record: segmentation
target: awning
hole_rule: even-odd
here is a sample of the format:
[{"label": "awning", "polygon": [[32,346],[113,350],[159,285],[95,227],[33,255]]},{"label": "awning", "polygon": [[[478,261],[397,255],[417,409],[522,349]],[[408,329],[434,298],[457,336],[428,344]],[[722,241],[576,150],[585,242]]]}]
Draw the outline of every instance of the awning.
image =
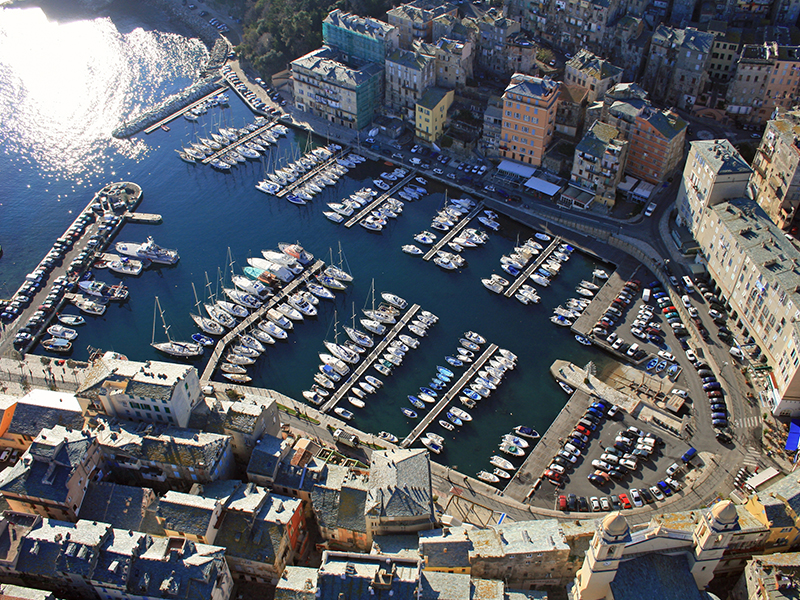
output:
[{"label": "awning", "polygon": [[529,178],[533,176],[535,172],[534,168],[523,165],[523,164],[507,160],[503,160],[498,166],[498,170],[513,174],[525,178]]},{"label": "awning", "polygon": [[772,467],[769,467],[752,476],[745,481],[745,484],[753,490],[757,490],[762,485],[780,474],[778,470]]},{"label": "awning", "polygon": [[526,187],[542,193],[548,196],[553,196],[560,191],[561,187],[539,178],[535,177],[531,177],[524,185]]},{"label": "awning", "polygon": [[618,190],[624,192],[629,192],[638,184],[640,180],[626,175],[622,181],[621,181],[617,187]]},{"label": "awning", "polygon": [[643,181],[641,181],[638,186],[632,190],[631,194],[638,197],[646,199],[649,198],[655,187],[654,185]]},{"label": "awning", "polygon": [[800,420],[794,419],[790,422],[790,427],[785,447],[785,451],[793,452],[797,450],[800,443]]}]

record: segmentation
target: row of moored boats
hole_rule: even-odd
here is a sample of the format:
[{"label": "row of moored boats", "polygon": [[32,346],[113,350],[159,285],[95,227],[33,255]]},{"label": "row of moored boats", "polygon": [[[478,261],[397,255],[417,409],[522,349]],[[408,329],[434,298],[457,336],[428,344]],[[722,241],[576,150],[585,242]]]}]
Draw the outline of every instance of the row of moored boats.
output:
[{"label": "row of moored boats", "polygon": [[[337,224],[341,223],[365,207],[374,203],[379,193],[370,187],[366,187],[337,202],[331,202],[326,206],[331,210],[323,211],[323,215],[329,220]],[[359,220],[359,224],[369,231],[380,233],[388,224],[388,220],[398,218],[405,208],[404,202],[394,197],[386,197],[380,204]],[[424,188],[418,187],[419,193],[414,199],[427,193]],[[397,172],[406,173],[405,169],[397,168]],[[418,178],[424,183],[423,178]]]}]

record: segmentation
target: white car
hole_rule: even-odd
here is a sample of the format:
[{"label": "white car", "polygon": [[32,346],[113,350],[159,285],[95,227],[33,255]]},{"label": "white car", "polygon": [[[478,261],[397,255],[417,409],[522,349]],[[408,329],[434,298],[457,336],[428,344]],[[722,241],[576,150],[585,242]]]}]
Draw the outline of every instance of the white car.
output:
[{"label": "white car", "polygon": [[719,320],[724,319],[724,317],[719,311],[712,309],[710,309],[708,314],[713,318],[711,319]]},{"label": "white car", "polygon": [[605,453],[600,456],[600,460],[602,460],[610,464],[617,464],[619,461],[619,457],[616,456],[612,454],[606,453]]},{"label": "white car", "polygon": [[439,168],[434,168],[433,171],[434,174],[441,175],[443,174],[443,170]]},{"label": "white car", "polygon": [[577,460],[577,456],[565,450],[559,450],[558,455],[571,463],[575,463]]},{"label": "white car", "polygon": [[680,470],[681,466],[681,465],[676,462],[674,463],[673,463],[667,468],[666,473],[668,477],[670,477]]},{"label": "white car", "polygon": [[688,311],[691,317],[693,317],[693,318],[698,316],[698,311],[695,307],[691,306],[692,307],[688,307]]},{"label": "white car", "polygon": [[658,356],[663,359],[671,362],[675,362],[676,359],[675,359],[674,355],[664,350],[660,350],[659,352],[658,350]]},{"label": "white car", "polygon": [[651,493],[656,499],[660,501],[665,499],[663,492],[656,486],[651,486],[649,489]]},{"label": "white car", "polygon": [[687,349],[685,353],[686,353],[686,356],[691,363],[696,363],[698,359],[696,355],[692,349]]},{"label": "white car", "polygon": [[604,471],[607,471],[611,469],[610,465],[604,461],[596,459],[591,462],[592,466],[598,469],[600,469]]},{"label": "white car", "polygon": [[571,444],[570,443],[566,443],[563,448],[563,451],[565,451],[570,454],[576,456],[580,456],[581,452],[578,448]]},{"label": "white car", "polygon": [[630,459],[620,459],[619,464],[631,470],[635,470],[639,467],[638,466],[636,462]]},{"label": "white car", "polygon": [[688,295],[683,295],[681,298],[682,302],[687,309],[691,307],[691,301]]},{"label": "white car", "polygon": [[741,350],[737,347],[734,346],[729,349],[730,354],[736,358],[741,360],[744,356]]},{"label": "white car", "polygon": [[687,391],[682,389],[674,388],[671,393],[679,396],[683,398],[688,398],[688,393]]},{"label": "white car", "polygon": [[556,463],[553,463],[549,465],[548,469],[552,471],[560,474],[564,474],[565,470],[564,466],[561,465]]},{"label": "white car", "polygon": [[644,502],[638,489],[634,488],[630,490],[629,496],[635,507],[640,507],[644,505]]},{"label": "white car", "polygon": [[598,497],[592,497],[591,496],[590,501],[591,508],[593,512],[597,512],[602,510],[601,507]]}]

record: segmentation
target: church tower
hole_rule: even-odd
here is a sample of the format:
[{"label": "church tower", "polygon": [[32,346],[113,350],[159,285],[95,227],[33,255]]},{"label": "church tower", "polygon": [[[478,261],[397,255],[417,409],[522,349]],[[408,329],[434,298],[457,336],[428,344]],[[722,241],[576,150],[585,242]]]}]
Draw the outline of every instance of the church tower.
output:
[{"label": "church tower", "polygon": [[703,514],[693,533],[694,550],[691,571],[699,589],[705,589],[714,576],[714,571],[728,546],[735,532],[739,530],[738,514],[731,500],[725,500],[717,503],[708,511]]},{"label": "church tower", "polygon": [[626,545],[630,540],[630,533],[627,521],[618,511],[607,516],[601,521],[588,550],[582,567],[576,576],[574,591],[574,598],[581,600],[603,600],[610,592],[610,584],[614,579]]}]

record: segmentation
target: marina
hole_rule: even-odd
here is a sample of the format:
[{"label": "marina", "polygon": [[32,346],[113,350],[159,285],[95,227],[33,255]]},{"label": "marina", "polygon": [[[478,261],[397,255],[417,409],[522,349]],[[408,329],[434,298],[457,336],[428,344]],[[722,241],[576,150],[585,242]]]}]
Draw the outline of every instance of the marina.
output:
[{"label": "marina", "polygon": [[356,385],[361,377],[366,373],[368,368],[377,360],[395,338],[415,316],[421,307],[415,303],[405,313],[379,343],[377,343],[372,351],[367,357],[363,358],[353,372],[349,375],[347,379],[331,396],[320,408],[320,412],[327,413],[334,409],[341,400],[345,397],[352,387]]},{"label": "marina", "polygon": [[313,179],[319,174],[326,170],[332,165],[336,164],[336,160],[345,154],[347,150],[341,150],[333,152],[329,158],[316,165],[293,182],[283,187],[275,193],[275,196],[281,198],[291,193],[302,186],[307,182]]},{"label": "marina", "polygon": [[428,261],[437,255],[438,251],[454,238],[458,236],[466,227],[474,217],[480,213],[484,206],[482,202],[478,202],[474,209],[465,217],[452,228],[437,242],[436,242],[428,252],[423,255],[423,260]]},{"label": "marina", "polygon": [[509,298],[513,297],[517,291],[530,277],[552,254],[562,241],[561,237],[555,236],[549,245],[532,261],[508,287],[503,294]]},{"label": "marina", "polygon": [[406,448],[415,442],[420,436],[439,416],[458,395],[467,384],[472,377],[476,374],[498,349],[497,344],[491,344],[469,367],[453,386],[442,397],[421,420],[417,426],[404,438],[400,444],[401,447]]},{"label": "marina", "polygon": [[272,121],[262,126],[234,141],[217,151],[201,160],[201,163],[205,165],[210,163],[230,151],[269,130],[276,125],[277,121]]},{"label": "marina", "polygon": [[144,129],[144,133],[149,134],[161,128],[194,108],[203,104],[208,100],[228,90],[228,86],[220,83],[220,87],[209,93],[198,100],[184,107]]},{"label": "marina", "polygon": [[373,201],[368,204],[346,222],[344,227],[350,228],[383,203],[388,198],[414,179],[416,171],[412,169],[411,172],[382,194],[379,194]]}]

